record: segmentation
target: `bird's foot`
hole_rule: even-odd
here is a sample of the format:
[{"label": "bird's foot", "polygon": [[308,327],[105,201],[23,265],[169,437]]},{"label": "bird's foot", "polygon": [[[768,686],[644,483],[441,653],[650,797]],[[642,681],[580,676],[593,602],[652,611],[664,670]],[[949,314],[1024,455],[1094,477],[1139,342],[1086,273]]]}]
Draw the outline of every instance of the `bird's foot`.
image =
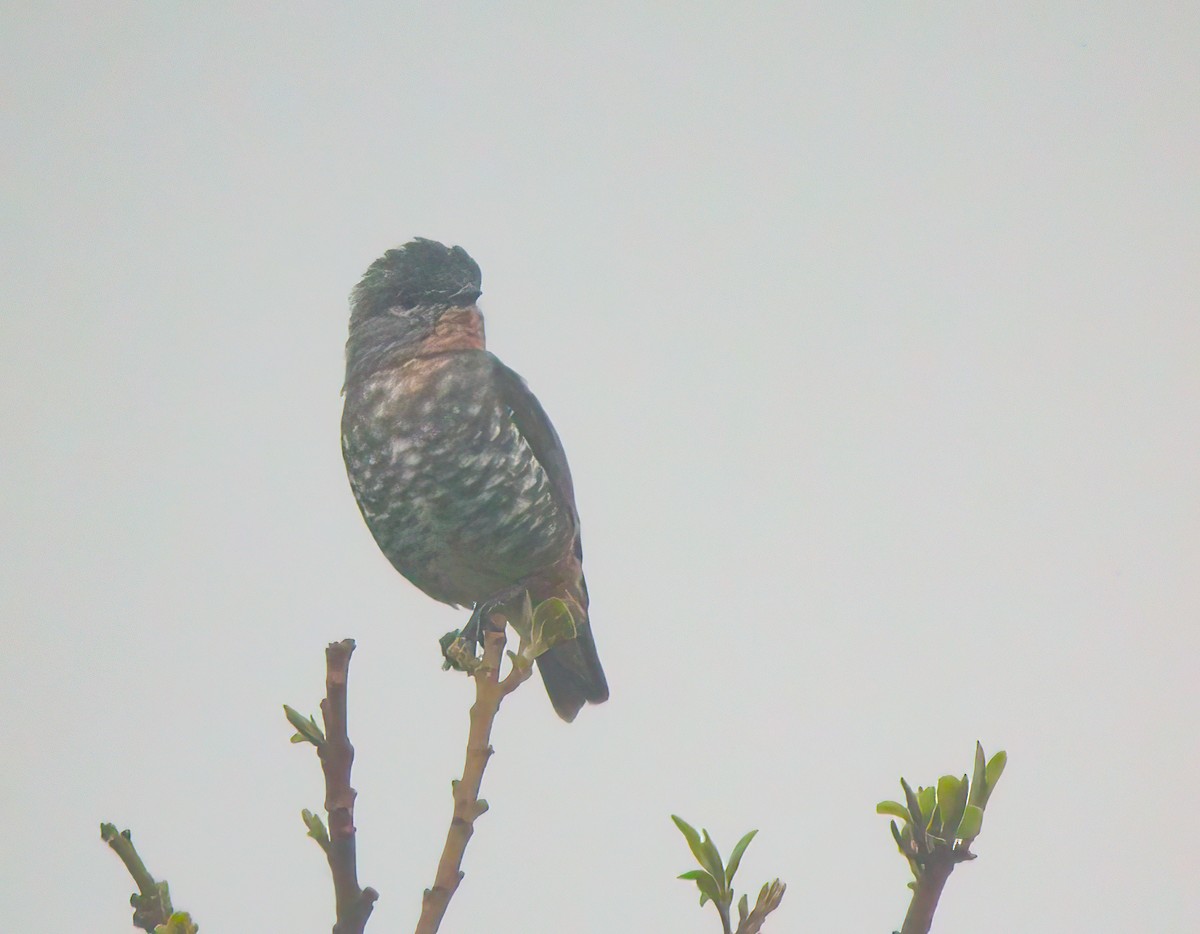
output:
[{"label": "bird's foot", "polygon": [[493,613],[503,612],[509,608],[515,598],[526,592],[526,587],[522,584],[516,584],[489,596],[486,600],[477,602],[474,606],[471,616],[460,637],[474,645],[482,645],[484,631],[494,626],[492,619]]},{"label": "bird's foot", "polygon": [[482,621],[485,604],[478,601],[474,606],[472,613],[465,627],[461,630],[460,638],[473,647],[482,644]]},{"label": "bird's foot", "polygon": [[461,630],[452,630],[442,636],[439,641],[444,660],[443,665],[443,671],[452,669],[468,673],[472,673],[481,662],[476,653],[476,642],[467,639]]}]

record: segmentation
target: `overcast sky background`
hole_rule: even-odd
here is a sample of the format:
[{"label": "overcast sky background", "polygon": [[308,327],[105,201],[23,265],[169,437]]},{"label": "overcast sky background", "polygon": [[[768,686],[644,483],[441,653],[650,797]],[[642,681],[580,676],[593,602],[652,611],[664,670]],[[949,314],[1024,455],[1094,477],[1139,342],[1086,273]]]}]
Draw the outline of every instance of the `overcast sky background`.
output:
[{"label": "overcast sky background", "polygon": [[101,819],[130,827],[148,863],[207,932],[329,930],[333,914],[327,866],[298,817],[323,801],[321,773],[311,748],[290,746],[281,703],[316,712],[328,640],[357,638],[350,683],[361,879],[383,893],[368,931],[411,930],[442,845],[466,733],[467,679],[440,671],[436,638],[466,618],[416,592],[378,554],[345,482],[337,437],[348,292],[375,256],[417,234],[463,245],[481,264],[490,348],[531,382],[569,452],[583,521],[595,629],[613,699],[564,726],[534,681],[500,711],[480,819],[445,932],[716,931],[717,918],[676,875],[693,864],[670,812],[709,828],[723,849],[757,826],[739,878],[748,890],[778,875],[790,888],[768,931],[890,932],[904,917],[908,875],[874,803],[970,765],[975,739],[1011,755],[971,863],[953,874],[935,930],[982,933],[1200,931],[1200,834],[1191,787],[1200,765],[1200,7],[1184,4],[231,4],[4,2],[0,37],[4,189],[0,475],[3,481],[0,926],[12,932],[129,931],[130,879],[97,835]]}]

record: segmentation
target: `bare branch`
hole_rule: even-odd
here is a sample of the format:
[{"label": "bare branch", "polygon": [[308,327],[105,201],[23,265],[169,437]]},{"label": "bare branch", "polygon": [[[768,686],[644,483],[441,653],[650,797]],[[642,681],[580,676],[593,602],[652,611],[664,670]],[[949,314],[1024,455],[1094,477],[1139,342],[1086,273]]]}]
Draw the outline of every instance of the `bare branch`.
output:
[{"label": "bare branch", "polygon": [[328,845],[324,845],[334,884],[337,919],[332,934],[362,934],[379,893],[371,888],[360,888],[357,877],[355,830],[353,816],[356,793],[350,784],[354,750],[349,740],[347,725],[347,689],[349,660],[356,646],[351,638],[327,645],[326,654],[327,671],[326,696],[321,705],[325,729],[325,741],[317,746],[326,784],[325,808],[328,818]]},{"label": "bare branch", "polygon": [[416,928],[416,934],[433,934],[438,930],[453,896],[464,876],[461,865],[476,819],[487,810],[487,803],[478,798],[484,772],[493,750],[490,744],[491,729],[502,700],[528,678],[533,671],[529,661],[519,652],[508,675],[501,681],[499,671],[507,640],[502,619],[495,618],[487,621],[484,636],[483,660],[472,672],[476,689],[476,699],[470,711],[470,722],[464,767],[461,779],[453,783],[453,814],[433,886],[424,892],[421,915]]}]

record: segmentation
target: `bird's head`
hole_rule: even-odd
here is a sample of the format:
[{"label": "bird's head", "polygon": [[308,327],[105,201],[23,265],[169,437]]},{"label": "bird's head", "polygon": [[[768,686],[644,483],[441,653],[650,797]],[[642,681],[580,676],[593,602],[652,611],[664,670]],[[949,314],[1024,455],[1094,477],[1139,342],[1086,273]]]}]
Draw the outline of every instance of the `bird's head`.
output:
[{"label": "bird's head", "polygon": [[448,247],[433,240],[417,238],[402,246],[389,250],[371,264],[351,295],[352,323],[378,315],[423,307],[433,308],[462,307],[474,304],[481,293],[481,274],[478,264],[459,246]]},{"label": "bird's head", "polygon": [[347,357],[347,383],[382,366],[390,366],[421,353],[483,347],[483,318],[474,305],[480,294],[481,272],[474,260],[459,246],[448,247],[431,239],[417,238],[402,246],[389,250],[371,264],[351,294],[351,310]]}]

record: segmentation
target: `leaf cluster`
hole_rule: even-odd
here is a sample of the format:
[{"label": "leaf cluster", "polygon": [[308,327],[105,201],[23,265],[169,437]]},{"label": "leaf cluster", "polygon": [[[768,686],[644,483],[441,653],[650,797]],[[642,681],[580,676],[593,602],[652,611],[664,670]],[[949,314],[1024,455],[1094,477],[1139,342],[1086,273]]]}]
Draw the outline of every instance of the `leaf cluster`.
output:
[{"label": "leaf cluster", "polygon": [[560,643],[575,639],[578,633],[577,626],[568,604],[560,598],[550,598],[533,607],[526,591],[522,611],[510,623],[520,638],[520,647],[518,653],[508,652],[509,659],[515,665],[527,667],[536,658]]},{"label": "leaf cluster", "polygon": [[1007,762],[1007,755],[1003,750],[986,760],[982,745],[977,742],[973,774],[969,780],[965,773],[961,778],[951,775],[941,776],[935,785],[913,789],[903,777],[900,782],[905,795],[905,803],[890,800],[879,802],[875,812],[903,820],[903,827],[891,820],[891,831],[900,851],[908,861],[915,878],[919,881],[925,868],[933,858],[951,856],[955,863],[975,858],[968,848],[981,830],[986,805]]},{"label": "leaf cluster", "polygon": [[329,853],[330,841],[328,831],[322,818],[306,808],[301,811],[302,820],[307,830],[307,836],[315,840],[324,852]]},{"label": "leaf cluster", "polygon": [[[679,874],[679,879],[695,882],[700,894],[699,905],[712,901],[721,918],[725,934],[731,934],[731,910],[735,894],[732,883],[746,849],[758,831],[750,830],[735,844],[727,864],[723,861],[719,850],[705,828],[699,832],[680,817],[672,814],[671,819],[684,836],[692,853],[701,867]],[[746,934],[759,929],[766,916],[778,906],[787,887],[777,879],[762,886],[753,909],[749,906],[748,894],[743,894],[738,902],[739,924],[737,930]]]},{"label": "leaf cluster", "polygon": [[312,715],[305,717],[289,705],[284,704],[283,708],[288,722],[298,731],[289,739],[293,744],[307,742],[319,748],[325,743],[325,736]]}]

